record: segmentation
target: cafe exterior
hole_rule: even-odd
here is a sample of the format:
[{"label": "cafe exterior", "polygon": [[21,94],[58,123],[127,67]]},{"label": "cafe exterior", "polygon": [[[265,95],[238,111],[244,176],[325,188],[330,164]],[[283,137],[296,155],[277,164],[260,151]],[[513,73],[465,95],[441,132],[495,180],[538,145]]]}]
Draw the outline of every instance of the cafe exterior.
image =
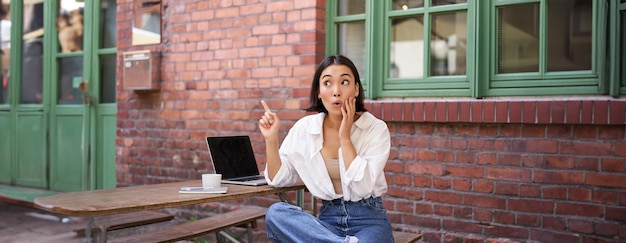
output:
[{"label": "cafe exterior", "polygon": [[[311,81],[317,64],[327,55],[343,54],[355,61],[365,89],[367,110],[387,122],[391,135],[391,153],[385,169],[389,189],[383,198],[393,229],[422,233],[424,242],[493,242],[509,240],[523,242],[619,242],[626,241],[626,47],[626,0],[380,0],[228,0],[96,1],[85,1],[84,24],[93,27],[83,33],[82,50],[65,52],[57,38],[44,35],[42,63],[45,72],[41,97],[34,93],[32,103],[24,98],[26,63],[10,61],[10,71],[21,75],[8,78],[9,94],[0,107],[0,180],[3,186],[33,187],[48,191],[78,191],[199,179],[201,174],[214,172],[205,140],[207,136],[250,135],[259,169],[265,169],[265,147],[257,122],[264,112],[259,100],[265,100],[281,118],[281,139],[298,118],[305,117]],[[279,198],[266,196],[196,207],[203,210],[219,210],[240,205],[268,206]],[[72,96],[62,96],[61,68],[81,58],[83,73],[69,75]],[[43,181],[39,184],[19,179],[25,164],[36,159],[43,170],[29,177]],[[20,56],[25,42],[11,37],[11,56]],[[55,1],[43,3],[44,16],[56,16]],[[22,17],[13,17],[18,1],[11,1],[11,24],[22,27]],[[115,19],[115,31],[107,33],[103,19]],[[57,17],[45,18],[43,30],[57,30],[49,22]],[[36,140],[38,155],[26,148]],[[12,36],[24,35],[12,26]],[[74,160],[76,165],[61,165]],[[106,41],[110,33],[117,37]]]}]

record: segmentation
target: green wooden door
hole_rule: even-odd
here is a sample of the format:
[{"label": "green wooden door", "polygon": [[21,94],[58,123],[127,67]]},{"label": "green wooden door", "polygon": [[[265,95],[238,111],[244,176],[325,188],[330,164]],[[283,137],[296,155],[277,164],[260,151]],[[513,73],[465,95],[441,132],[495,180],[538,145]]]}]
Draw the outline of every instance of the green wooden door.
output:
[{"label": "green wooden door", "polygon": [[5,52],[10,54],[9,62],[3,62],[3,80],[9,80],[0,86],[0,183],[62,191],[78,191],[114,187],[116,111],[115,98],[116,61],[115,22],[116,0],[62,0],[31,1],[11,0],[10,36],[22,36],[23,38],[12,38]]}]

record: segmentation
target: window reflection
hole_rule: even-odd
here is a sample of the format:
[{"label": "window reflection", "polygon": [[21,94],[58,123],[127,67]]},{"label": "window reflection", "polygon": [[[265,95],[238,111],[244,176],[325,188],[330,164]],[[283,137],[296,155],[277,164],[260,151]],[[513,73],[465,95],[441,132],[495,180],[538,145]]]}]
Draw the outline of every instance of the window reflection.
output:
[{"label": "window reflection", "polygon": [[423,77],[424,69],[424,35],[423,16],[419,16],[415,17],[394,19],[392,22],[391,36],[390,57],[390,78],[397,78]]},{"label": "window reflection", "polygon": [[66,57],[59,60],[59,72],[58,103],[61,104],[82,104],[83,101],[82,92],[78,89],[80,84],[83,80],[83,57]]},{"label": "window reflection", "polygon": [[392,10],[406,10],[414,8],[420,8],[424,7],[424,0],[393,0],[392,5]]},{"label": "window reflection", "polygon": [[338,15],[340,16],[365,13],[365,0],[339,0],[337,1],[338,11]]},{"label": "window reflection", "polygon": [[548,71],[591,70],[592,38],[592,0],[578,0],[574,1],[568,0],[553,0],[547,2],[548,17],[547,48],[548,53],[547,58]]},{"label": "window reflection", "polygon": [[366,63],[365,56],[365,25],[364,21],[357,21],[359,22],[343,23],[338,25],[338,53],[347,57],[351,59],[357,68],[359,73],[360,77],[366,77],[365,64]]},{"label": "window reflection", "polygon": [[1,57],[0,82],[0,104],[4,104],[8,103],[9,76],[10,60],[10,32],[11,26],[9,9],[10,5],[0,3],[0,53]]},{"label": "window reflection", "polygon": [[498,9],[498,73],[527,72],[539,72],[539,3],[532,4],[525,4],[506,6]]},{"label": "window reflection", "polygon": [[22,43],[22,70],[21,97],[20,101],[24,104],[38,104],[42,103],[43,97],[43,39],[44,31],[43,27],[44,17],[44,6],[43,1],[36,3],[24,3],[23,8],[23,23],[24,23]]},{"label": "window reflection", "polygon": [[57,28],[60,47],[62,53],[67,53],[71,52],[82,51],[83,39],[83,16],[84,2],[75,0],[64,0],[60,2],[59,13],[57,17]]},{"label": "window reflection", "polygon": [[436,6],[439,5],[447,5],[452,4],[465,3],[468,1],[466,0],[432,0],[432,5]]},{"label": "window reflection", "polygon": [[466,71],[466,51],[467,29],[467,15],[465,11],[453,12],[433,15],[432,20],[431,47],[431,75],[435,76],[440,75],[465,75]]}]

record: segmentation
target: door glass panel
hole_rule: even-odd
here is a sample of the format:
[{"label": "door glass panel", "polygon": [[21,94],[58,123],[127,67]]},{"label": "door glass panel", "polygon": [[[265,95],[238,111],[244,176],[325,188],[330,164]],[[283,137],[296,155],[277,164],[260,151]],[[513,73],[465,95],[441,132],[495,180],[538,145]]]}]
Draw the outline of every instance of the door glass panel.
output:
[{"label": "door glass panel", "polygon": [[498,8],[498,41],[498,73],[531,72],[538,72],[539,68],[539,3],[523,4],[506,6]]},{"label": "door glass panel", "polygon": [[[622,87],[626,87],[626,45],[622,45],[620,46],[622,55],[620,55],[621,60],[620,60],[622,68],[621,69],[621,81]],[[625,43],[626,41],[626,11],[622,11],[621,14],[621,38],[619,43]],[[626,2],[626,0],[623,0],[623,2]]]},{"label": "door glass panel", "polygon": [[413,8],[420,8],[424,7],[424,0],[393,0],[392,5],[392,10],[407,10]]},{"label": "door glass panel", "polygon": [[423,77],[424,67],[424,35],[423,16],[417,16],[415,17],[392,19],[391,36],[390,57],[390,78],[408,78]]},{"label": "door glass panel", "polygon": [[44,6],[43,1],[38,3],[24,3],[23,7],[23,26],[22,51],[22,68],[21,97],[20,102],[24,104],[41,104],[43,99],[43,57],[44,11]]},{"label": "door glass panel", "polygon": [[101,6],[101,19],[100,24],[101,22],[100,28],[101,38],[101,48],[109,48],[116,47],[116,0],[103,0]]},{"label": "door glass panel", "polygon": [[356,21],[358,22],[342,23],[338,25],[338,53],[347,57],[351,59],[357,68],[360,77],[366,77],[365,66],[366,62],[365,57],[365,21]]},{"label": "door glass panel", "polygon": [[590,70],[592,58],[592,0],[576,0],[578,1],[565,0],[553,1],[547,1],[548,20],[547,43],[547,67],[548,71]]},{"label": "door glass panel", "polygon": [[84,1],[82,0],[79,2],[76,0],[62,0],[60,3],[59,13],[57,17],[57,27],[60,52],[66,53],[82,51],[83,39],[83,17]]},{"label": "door glass panel", "polygon": [[467,27],[467,15],[465,11],[459,11],[457,12],[451,12],[433,15],[432,19],[431,44],[431,53],[430,57],[431,65],[431,75],[435,76],[446,75],[465,75],[466,69],[466,53]]},{"label": "door glass panel", "polygon": [[58,101],[59,104],[82,104],[83,100],[82,93],[79,89],[79,86],[83,80],[83,57],[67,57],[59,60],[59,74]]},{"label": "door glass panel", "polygon": [[101,69],[100,82],[101,85],[100,90],[100,103],[116,103],[116,54],[110,54],[108,55],[100,55],[100,71]]},{"label": "door glass panel", "polygon": [[0,104],[4,104],[8,103],[8,95],[9,83],[8,83],[10,63],[10,39],[11,23],[9,17],[10,16],[9,9],[10,4],[0,4],[0,53],[1,57],[0,82]]},{"label": "door glass panel", "polygon": [[441,5],[447,5],[452,4],[465,3],[468,1],[466,0],[432,0],[432,5],[436,5],[434,6]]},{"label": "door glass panel", "polygon": [[360,14],[365,13],[365,0],[338,0],[337,2],[338,10],[338,14],[339,16],[356,14]]}]

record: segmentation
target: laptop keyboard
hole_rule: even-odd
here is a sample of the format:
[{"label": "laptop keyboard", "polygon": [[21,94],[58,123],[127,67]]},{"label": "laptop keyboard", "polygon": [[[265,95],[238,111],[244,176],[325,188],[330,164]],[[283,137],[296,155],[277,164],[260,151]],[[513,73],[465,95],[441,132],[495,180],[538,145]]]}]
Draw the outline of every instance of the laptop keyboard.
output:
[{"label": "laptop keyboard", "polygon": [[257,176],[244,177],[242,178],[234,179],[232,180],[239,181],[252,181],[262,179],[264,179],[264,176],[263,175],[259,175]]}]

